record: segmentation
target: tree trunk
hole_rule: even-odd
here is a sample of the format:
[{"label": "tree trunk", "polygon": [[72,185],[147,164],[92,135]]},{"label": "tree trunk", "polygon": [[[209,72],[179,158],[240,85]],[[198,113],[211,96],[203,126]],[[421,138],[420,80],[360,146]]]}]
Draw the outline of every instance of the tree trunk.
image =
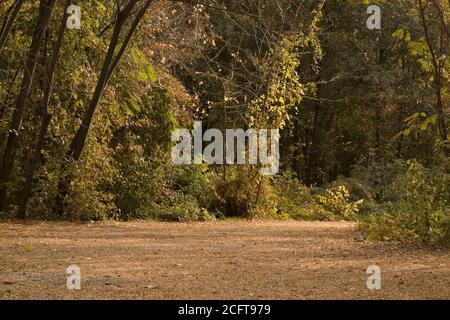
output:
[{"label": "tree trunk", "polygon": [[34,173],[40,162],[41,153],[45,140],[46,133],[48,129],[50,122],[51,118],[51,114],[45,113],[42,117],[41,127],[33,154],[32,158],[28,159],[28,162],[26,166],[26,179],[23,187],[20,193],[19,206],[17,214],[17,218],[21,219],[25,219],[27,216],[27,212],[28,202],[31,195],[32,185]]},{"label": "tree trunk", "polygon": [[[131,14],[132,10],[136,4],[138,0],[130,0],[123,10],[119,11],[113,30],[107,54],[105,58],[99,78],[91,101],[80,126],[73,139],[70,145],[67,153],[67,157],[72,159],[78,161],[81,155],[93,117],[103,92],[117,65],[124,53],[130,41],[140,22],[153,0],[147,0],[135,17],[133,22],[130,27],[119,50],[114,57],[114,53],[118,44],[120,34],[125,23]],[[71,179],[68,175],[63,175],[59,182],[55,206],[53,211],[56,216],[62,216],[64,213],[64,199],[68,193],[68,189]]]},{"label": "tree trunk", "polygon": [[5,21],[0,34],[0,51],[2,50],[4,45],[11,30],[13,23],[17,17],[21,7],[24,2],[24,0],[18,0],[10,7],[11,13],[11,15],[7,14],[5,18]]},{"label": "tree trunk", "polygon": [[41,123],[40,130],[31,159],[29,159],[26,171],[26,179],[23,187],[19,195],[20,199],[17,217],[23,219],[27,217],[27,207],[29,199],[31,195],[32,185],[35,171],[40,163],[41,154],[45,140],[46,135],[50,124],[51,116],[49,109],[50,100],[53,88],[54,77],[59,58],[60,50],[62,45],[68,17],[67,8],[71,5],[71,0],[66,0],[63,15],[56,40],[52,52],[52,57],[46,73],[44,93],[43,99],[41,105],[42,118]]},{"label": "tree trunk", "polygon": [[[13,94],[14,84],[16,80],[18,75],[21,68],[19,67],[18,67],[15,72],[12,78],[8,87],[8,91],[7,92],[2,106],[0,110],[0,120],[3,119],[4,116],[8,106],[10,105],[10,100],[14,99],[13,98]],[[2,141],[4,141],[4,138],[2,134]]]},{"label": "tree trunk", "polygon": [[29,52],[25,61],[24,74],[21,87],[13,114],[6,145],[3,156],[3,160],[0,172],[0,212],[4,211],[7,193],[7,184],[13,169],[14,160],[17,148],[18,138],[27,104],[28,96],[30,92],[39,51],[43,41],[45,33],[49,25],[56,0],[41,0],[40,4],[39,13],[37,24],[33,37]]},{"label": "tree trunk", "polygon": [[318,103],[315,103],[314,108],[313,120],[311,136],[311,143],[308,150],[308,159],[307,184],[311,186],[319,182],[318,164],[320,148],[319,146],[320,140],[319,134],[320,136],[319,119],[320,107]]},{"label": "tree trunk", "polygon": [[119,12],[110,43],[109,49],[104,62],[100,76],[91,101],[87,111],[77,132],[73,139],[67,154],[77,161],[81,155],[90,126],[91,122],[99,101],[106,86],[110,78],[122,56],[141,19],[145,13],[151,2],[151,0],[147,1],[136,16],[134,21],[128,32],[122,45],[116,56],[114,58],[114,53],[118,42],[121,31],[124,25],[137,1],[138,0],[131,0],[123,10]]},{"label": "tree trunk", "polygon": [[437,55],[433,45],[428,26],[425,14],[425,10],[428,2],[423,7],[422,0],[418,0],[419,10],[423,29],[424,29],[425,40],[429,49],[431,57],[434,73],[434,85],[436,98],[435,109],[438,119],[438,130],[441,140],[444,144],[444,152],[447,157],[449,156],[450,152],[448,145],[448,135],[445,116],[443,109],[442,88],[442,76],[443,64],[440,57],[445,53],[443,52],[444,46],[443,42],[444,40],[444,26],[442,21],[440,24],[440,29],[439,42],[437,50]]}]

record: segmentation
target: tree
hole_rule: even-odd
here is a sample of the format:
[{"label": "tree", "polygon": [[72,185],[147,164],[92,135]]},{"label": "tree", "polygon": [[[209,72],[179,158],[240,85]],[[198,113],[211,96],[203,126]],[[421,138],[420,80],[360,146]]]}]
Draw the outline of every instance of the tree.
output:
[{"label": "tree", "polygon": [[[443,92],[444,83],[449,80],[444,77],[444,69],[447,63],[448,66],[449,44],[449,30],[445,20],[443,9],[444,4],[441,5],[439,1],[428,2],[424,4],[422,0],[418,0],[418,8],[425,39],[430,56],[433,70],[433,82],[432,86],[435,91],[435,101],[434,105],[438,119],[438,131],[440,135],[440,138],[444,145],[444,149],[447,156],[450,156],[450,151],[448,130],[444,111]],[[426,10],[433,10],[428,7],[433,6],[436,16],[439,16],[437,31],[434,35],[430,32],[430,22],[427,18]]]},{"label": "tree", "polygon": [[[76,161],[80,158],[93,117],[103,92],[107,84],[125,51],[142,18],[153,1],[151,0],[146,0],[136,14],[126,35],[116,54],[115,54],[123,28],[126,23],[132,16],[132,12],[138,1],[139,0],[130,0],[122,9],[118,8],[117,17],[115,21],[108,50],[102,68],[93,96],[79,128],[72,140],[66,155]],[[61,216],[64,211],[63,201],[67,191],[67,186],[69,182],[67,179],[62,179],[59,185],[55,208],[54,209],[55,214]]]},{"label": "tree", "polygon": [[68,15],[67,10],[71,3],[71,0],[66,0],[66,4],[63,8],[63,13],[56,40],[52,49],[52,56],[45,75],[44,86],[44,94],[41,103],[40,111],[42,119],[39,132],[36,140],[33,154],[26,165],[25,182],[20,193],[20,201],[17,216],[22,219],[26,217],[28,201],[31,193],[33,179],[35,171],[40,162],[41,154],[43,146],[50,122],[52,116],[49,109],[50,100],[53,89],[53,85],[55,73],[57,66],[66,28]]},{"label": "tree", "polygon": [[43,41],[45,34],[50,22],[56,0],[40,0],[39,13],[35,30],[28,54],[25,61],[23,78],[11,121],[7,142],[2,159],[2,164],[0,170],[0,212],[4,211],[7,193],[7,184],[13,169],[16,153],[19,135],[21,128],[25,111],[26,113],[27,101],[33,80],[34,73],[38,57],[38,53]]},{"label": "tree", "polygon": [[15,20],[16,19],[21,7],[24,2],[24,0],[15,0],[8,10],[6,15],[5,20],[1,29],[0,36],[0,51],[1,51],[6,42],[8,36]]}]

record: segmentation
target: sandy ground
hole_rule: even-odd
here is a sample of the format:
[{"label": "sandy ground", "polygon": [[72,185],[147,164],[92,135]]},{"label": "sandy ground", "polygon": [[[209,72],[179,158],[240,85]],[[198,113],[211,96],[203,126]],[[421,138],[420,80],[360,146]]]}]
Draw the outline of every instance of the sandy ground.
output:
[{"label": "sandy ground", "polygon": [[[121,223],[88,223],[84,224],[31,222],[26,224],[0,223],[0,299],[437,299],[450,299],[450,249],[422,248],[397,244],[365,241],[359,244],[353,240],[357,234],[353,224],[345,222],[220,222],[188,224],[145,222]],[[370,291],[366,286],[368,266],[375,264],[381,266],[382,290]],[[81,290],[68,290],[66,286],[66,268],[74,263],[81,268]]]}]

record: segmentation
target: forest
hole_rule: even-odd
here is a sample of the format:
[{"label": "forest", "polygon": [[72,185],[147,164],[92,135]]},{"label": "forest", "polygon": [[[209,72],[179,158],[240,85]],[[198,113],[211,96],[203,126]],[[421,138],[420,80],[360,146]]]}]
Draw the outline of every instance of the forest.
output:
[{"label": "forest", "polygon": [[[385,241],[413,242],[431,245],[450,242],[450,0],[357,1],[297,0],[173,0],[1,0],[0,5],[0,220],[132,221],[143,220],[187,222],[246,219],[259,220],[356,221],[358,230],[367,238]],[[174,145],[173,131],[184,128],[191,131],[200,122],[204,129],[214,129],[225,138],[227,129],[279,130],[279,171],[273,175],[264,175],[258,162],[241,164],[196,162],[186,166],[173,163],[171,156]],[[371,4],[381,8],[378,28],[369,28],[371,13],[366,10]]]}]

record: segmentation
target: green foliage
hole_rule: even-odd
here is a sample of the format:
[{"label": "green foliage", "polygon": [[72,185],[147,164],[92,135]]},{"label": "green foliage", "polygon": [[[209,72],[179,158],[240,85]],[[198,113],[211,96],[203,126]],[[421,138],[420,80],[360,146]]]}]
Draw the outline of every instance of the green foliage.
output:
[{"label": "green foliage", "polygon": [[165,91],[154,88],[141,97],[142,103],[140,110],[128,116],[121,126],[115,129],[111,143],[114,151],[113,155],[115,168],[117,168],[117,174],[108,188],[114,196],[114,200],[120,212],[120,219],[147,218],[149,207],[163,195],[164,185],[170,181],[170,169],[168,152],[171,146],[170,137],[173,126],[171,115],[172,102]]},{"label": "green foliage", "polygon": [[280,216],[287,216],[297,220],[313,220],[318,212],[315,210],[310,210],[310,204],[314,203],[314,199],[310,192],[310,189],[304,186],[298,179],[292,170],[289,170],[274,178],[273,181],[274,189],[276,193],[276,207]]},{"label": "green foliage", "polygon": [[336,216],[334,217],[343,219],[350,220],[355,218],[355,214],[358,213],[360,205],[365,201],[360,199],[354,202],[350,201],[350,194],[346,187],[342,185],[340,185],[334,188],[330,188],[326,190],[325,195],[319,195],[318,198],[319,203],[322,204],[325,209],[333,213]]},{"label": "green foliage", "polygon": [[[237,167],[227,167],[227,174],[225,180],[218,177],[215,187],[215,201],[216,211],[227,217],[250,217],[252,208],[255,204],[258,192],[257,183],[257,175],[255,170],[247,166]],[[260,191],[260,196],[262,193],[264,198],[264,191]]]},{"label": "green foliage", "polygon": [[215,189],[214,180],[214,176],[208,169],[206,165],[195,165],[193,166],[184,166],[176,167],[175,170],[173,179],[172,188],[180,191],[184,194],[190,196],[195,199],[201,208],[210,209],[214,207],[214,193]]},{"label": "green foliage", "polygon": [[430,170],[423,167],[415,161],[410,161],[408,170],[405,175],[401,175],[393,183],[390,189],[396,196],[398,200],[387,203],[376,212],[370,215],[361,222],[360,227],[364,231],[370,236],[380,239],[390,239],[402,241],[416,241],[431,244],[449,240],[450,236],[449,222],[450,216],[450,175],[438,169]]},{"label": "green foliage", "polygon": [[300,50],[305,44],[306,38],[301,34],[293,36],[290,36],[283,39],[276,51],[270,54],[261,68],[263,73],[268,73],[269,77],[267,87],[267,92],[254,100],[251,104],[251,112],[249,118],[249,122],[255,127],[261,127],[282,128],[289,119],[289,110],[297,107],[301,101],[304,93],[303,85],[301,84],[299,72],[300,60]]},{"label": "green foliage", "polygon": [[215,217],[209,213],[207,209],[200,207],[197,201],[194,197],[178,192],[176,192],[165,198],[163,203],[154,205],[150,210],[154,213],[150,214],[152,218],[164,221],[193,222],[191,221],[208,221],[215,220]]},{"label": "green foliage", "polygon": [[327,221],[340,220],[344,219],[349,220],[355,219],[355,215],[358,211],[359,206],[362,204],[362,200],[352,202],[350,199],[350,194],[344,186],[332,187],[324,192],[318,194],[314,194],[313,190],[300,182],[293,172],[289,170],[285,172],[280,176],[274,179],[274,188],[276,191],[276,208],[279,216],[283,217],[287,217],[298,220],[314,220]]},{"label": "green foliage", "polygon": [[[76,177],[71,183],[68,195],[65,199],[65,217],[75,220],[90,220],[99,221],[107,219],[115,219],[119,218],[113,194],[103,189],[102,184],[109,180],[111,176],[104,176],[108,173],[103,166],[99,171],[98,163],[76,163],[68,168],[71,172]],[[83,178],[87,176],[91,179]],[[48,208],[50,213],[52,208]],[[104,160],[101,164],[105,165]]]},{"label": "green foliage", "polygon": [[371,161],[365,165],[359,164],[354,166],[351,172],[351,179],[341,179],[339,181],[346,185],[353,195],[356,195],[369,202],[384,202],[392,200],[395,200],[395,196],[389,188],[399,176],[402,176],[407,172],[408,166],[406,162],[401,160],[383,162]]}]

